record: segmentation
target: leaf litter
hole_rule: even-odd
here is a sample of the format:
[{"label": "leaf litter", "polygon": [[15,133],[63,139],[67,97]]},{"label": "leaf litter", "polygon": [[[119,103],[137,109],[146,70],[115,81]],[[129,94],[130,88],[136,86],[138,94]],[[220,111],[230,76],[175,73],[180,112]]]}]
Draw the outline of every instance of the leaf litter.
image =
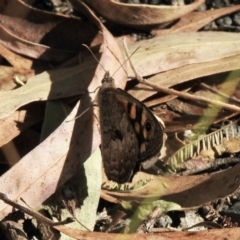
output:
[{"label": "leaf litter", "polygon": [[[17,135],[21,136],[23,131],[41,121],[43,114],[36,115],[39,102],[52,101],[52,105],[64,112],[61,118],[51,123],[51,104],[46,109],[42,137],[43,141],[0,177],[1,192],[7,194],[8,198],[18,202],[22,197],[33,210],[41,206],[49,210],[49,206],[64,205],[62,217],[66,219],[70,212],[89,229],[94,230],[96,213],[100,196],[108,201],[121,204],[123,211],[132,212],[131,223],[127,232],[136,231],[140,234],[126,235],[126,238],[145,237],[139,233],[143,230],[141,222],[150,217],[153,210],[157,207],[163,215],[174,210],[181,211],[202,206],[234,194],[239,189],[239,165],[216,172],[191,176],[167,176],[165,163],[159,162],[162,176],[139,172],[128,186],[111,187],[100,189],[102,181],[102,170],[99,152],[100,139],[98,117],[98,108],[92,106],[92,100],[96,98],[98,88],[105,71],[87,56],[80,56],[74,65],[49,70],[30,77],[23,69],[34,69],[35,64],[45,67],[39,61],[59,62],[79,54],[82,42],[92,47],[100,43],[101,65],[112,74],[119,68],[120,63],[124,63],[124,54],[122,49],[118,48],[116,41],[98,19],[86,6],[82,5],[95,25],[86,35],[86,24],[79,19],[41,12],[29,7],[20,1],[14,1],[23,12],[28,8],[29,15],[20,17],[5,13],[1,15],[2,22],[1,29],[3,37],[0,41],[6,48],[16,53],[4,51],[2,55],[27,78],[26,85],[19,87],[11,83],[11,71],[5,75],[9,82],[8,89],[0,92],[1,106],[1,145],[13,141]],[[180,18],[181,25],[177,25],[169,35],[166,30],[163,36],[135,43],[128,46],[130,53],[139,47],[141,48],[130,58],[141,77],[148,77],[149,82],[169,88],[183,85],[187,92],[191,91],[194,101],[189,101],[192,105],[187,113],[187,104],[179,97],[173,100],[160,101],[169,95],[157,92],[144,84],[139,84],[133,88],[129,87],[134,81],[128,81],[127,87],[133,96],[146,102],[147,106],[157,106],[161,101],[161,107],[154,107],[156,114],[160,108],[162,120],[165,120],[167,137],[161,159],[174,159],[181,144],[176,142],[171,125],[178,122],[178,136],[183,136],[186,129],[199,130],[207,135],[184,147],[179,156],[185,167],[201,168],[200,162],[193,161],[194,153],[200,152],[201,148],[212,146],[227,158],[238,158],[238,136],[224,137],[226,133],[220,134],[227,126],[218,124],[238,117],[234,111],[210,107],[205,104],[200,104],[197,95],[201,83],[195,84],[200,79],[218,92],[206,94],[211,100],[224,91],[227,96],[233,95],[237,99],[238,94],[239,46],[238,33],[214,32],[198,32],[184,33],[184,31],[195,31],[219,16],[239,10],[237,6],[205,13],[204,22],[197,22],[192,26],[184,24],[184,19],[200,18],[193,10],[202,1],[196,1],[194,7],[185,5],[187,11],[180,7],[173,8],[169,7],[169,11],[177,11],[170,16],[172,20]],[[55,228],[68,236],[80,239],[84,236],[90,238],[116,238],[115,234],[88,232],[76,221],[73,226],[68,225]],[[118,10],[120,18],[125,16],[120,13],[124,9],[139,8],[151,21],[152,11],[163,11],[167,8],[136,5],[127,6],[111,1],[102,1],[107,7],[112,6]],[[127,77],[131,78],[136,77],[127,61],[114,75],[117,87],[125,88]],[[54,39],[60,34],[53,31],[58,26],[64,33],[70,25],[76,35],[64,34],[63,46],[40,41],[47,32],[53,34],[48,40]],[[129,18],[121,19],[102,14],[107,18],[125,25],[144,26],[165,22],[169,18],[154,19],[158,22],[147,22],[143,19],[137,24]],[[155,235],[148,234],[148,239],[185,238],[189,238],[185,232],[168,232]],[[215,237],[228,235],[234,237],[235,231],[227,228],[207,232]],[[0,201],[0,215],[2,219],[11,212],[11,207]],[[186,120],[190,115],[197,116],[197,112],[201,112],[205,119],[194,118],[186,127]],[[74,193],[71,200],[62,198],[62,191],[67,189]],[[73,110],[68,113],[59,100],[65,100]],[[222,96],[221,100],[238,106],[238,102]],[[225,84],[226,72],[234,71],[229,81]],[[41,28],[34,27],[38,16],[41,20]],[[24,25],[36,34],[31,36],[28,31],[22,31]],[[11,32],[11,27],[17,24],[20,32]],[[111,228],[125,221],[121,216]],[[186,154],[192,158],[192,163],[188,165],[185,158]],[[14,60],[14,54],[23,64],[18,66]],[[231,81],[235,82],[230,91],[225,91]],[[34,116],[29,122],[24,117],[30,114]],[[90,3],[93,8],[98,9],[99,3]],[[62,201],[58,202],[55,197],[60,193]],[[201,237],[204,233],[196,232],[195,237]],[[81,95],[81,101],[75,105],[76,101]],[[211,90],[201,89],[204,94]],[[213,155],[207,151],[209,160]],[[183,106],[181,111],[174,106]],[[22,124],[21,128],[17,126],[16,121]],[[221,76],[214,82],[214,76]],[[62,27],[61,22],[65,22],[66,27]],[[25,56],[33,58],[30,62]],[[212,133],[213,128],[220,129]],[[51,18],[50,24],[45,23]],[[109,211],[109,217],[114,216]],[[127,75],[123,68],[127,68]],[[27,109],[26,113],[20,109]],[[30,15],[35,14],[35,19]],[[97,155],[91,155],[96,151]]]}]

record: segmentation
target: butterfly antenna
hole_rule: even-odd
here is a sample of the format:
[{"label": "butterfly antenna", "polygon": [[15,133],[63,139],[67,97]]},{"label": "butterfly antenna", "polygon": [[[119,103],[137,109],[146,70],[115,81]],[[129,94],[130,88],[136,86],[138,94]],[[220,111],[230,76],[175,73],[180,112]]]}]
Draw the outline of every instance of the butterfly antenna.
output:
[{"label": "butterfly antenna", "polygon": [[[140,47],[139,47],[132,52],[130,56],[128,56],[128,57],[122,64],[119,60],[111,50],[107,45],[107,47],[108,49],[120,64],[120,65],[117,69],[114,73],[113,72],[112,78],[113,76],[119,69],[123,67],[123,66],[132,56]],[[91,53],[94,58],[99,64],[105,72],[107,72],[103,66],[96,57],[92,51],[87,45],[83,44],[81,45],[83,46]],[[126,74],[127,74],[125,70],[124,70]]]},{"label": "butterfly antenna", "polygon": [[[128,58],[122,63],[120,62],[118,58],[114,55],[112,51],[108,48],[109,50],[117,60],[120,64],[119,68],[117,68],[117,70],[113,73],[112,78],[114,74],[128,61],[132,56],[140,47],[139,47],[137,48],[132,52],[130,56],[128,56]],[[125,73],[126,73],[126,72],[124,69]]]},{"label": "butterfly antenna", "polygon": [[81,45],[84,46],[87,50],[88,48],[88,50],[92,55],[94,58],[102,68],[105,72],[107,72],[103,66],[100,62],[96,57],[92,51],[87,45],[83,44]]}]

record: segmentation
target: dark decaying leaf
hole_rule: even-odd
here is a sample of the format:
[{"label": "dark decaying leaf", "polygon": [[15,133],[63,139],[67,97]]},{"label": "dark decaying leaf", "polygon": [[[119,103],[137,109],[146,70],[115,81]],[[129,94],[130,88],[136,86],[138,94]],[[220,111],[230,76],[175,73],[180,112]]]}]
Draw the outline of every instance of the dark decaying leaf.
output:
[{"label": "dark decaying leaf", "polygon": [[[202,0],[197,0],[189,5],[179,6],[153,6],[145,4],[146,5],[136,4],[126,4],[111,0],[105,0],[93,1],[85,0],[84,2],[94,9],[94,10],[107,19],[120,24],[137,27],[144,26],[154,25],[171,21],[175,20],[199,7],[204,1]],[[78,0],[71,0],[71,2],[76,8],[80,8]],[[141,18],[138,17],[141,16]]]},{"label": "dark decaying leaf", "polygon": [[180,32],[194,32],[202,28],[213,21],[214,20],[220,17],[231,13],[240,10],[240,6],[232,6],[224,8],[207,10],[205,11],[194,11],[182,17],[181,18],[178,23],[176,23],[173,27],[169,29],[158,30],[154,30],[153,29],[152,34],[157,35],[162,35]]},{"label": "dark decaying leaf", "polygon": [[99,44],[102,40],[97,29],[83,22],[79,19],[49,13],[43,11],[39,11],[27,5],[22,1],[14,0],[13,1],[2,4],[0,11],[0,31],[1,37],[0,42],[6,47],[20,54],[30,57],[44,60],[60,62],[67,59],[72,56],[78,54],[82,44],[94,45]]}]

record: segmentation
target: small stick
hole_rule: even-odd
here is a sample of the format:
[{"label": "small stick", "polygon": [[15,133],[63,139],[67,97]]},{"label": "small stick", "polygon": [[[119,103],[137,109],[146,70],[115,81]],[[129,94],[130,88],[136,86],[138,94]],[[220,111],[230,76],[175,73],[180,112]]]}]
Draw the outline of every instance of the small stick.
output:
[{"label": "small stick", "polygon": [[228,157],[226,158],[218,158],[213,161],[214,162],[206,163],[204,166],[196,168],[197,169],[192,169],[184,171],[181,175],[190,175],[194,174],[208,170],[212,170],[225,165],[234,163],[238,163],[240,162],[240,158],[236,157]]},{"label": "small stick", "polygon": [[48,218],[47,218],[41,214],[37,212],[35,212],[13,201],[8,198],[6,194],[0,192],[0,199],[6,203],[7,204],[33,217],[39,221],[50,226],[56,226],[65,224],[74,222],[75,221],[71,218],[68,218],[60,222],[55,222]]},{"label": "small stick", "polygon": [[229,99],[238,103],[240,103],[240,99],[239,99],[235,97],[230,97],[220,91],[217,90],[204,83],[200,83],[200,87],[201,86],[211,91],[220,95],[221,96],[226,97],[224,98]]},{"label": "small stick", "polygon": [[182,97],[186,99],[196,100],[205,102],[219,106],[233,111],[240,112],[240,107],[233,105],[214,100],[199,96],[195,96],[191,94],[182,92],[172,89],[164,87],[161,87],[159,86],[146,81],[138,74],[130,58],[129,59],[129,54],[125,40],[123,40],[124,47],[127,57],[128,55],[129,61],[129,62],[135,74],[137,80],[141,83],[151,87],[156,90],[164,92],[168,94],[171,94],[176,95],[180,97]]},{"label": "small stick", "polygon": [[84,228],[88,231],[91,232],[91,230],[79,221],[70,210],[65,200],[62,200],[62,202],[69,213],[76,222],[77,222]]},{"label": "small stick", "polygon": [[142,233],[151,232],[153,227],[154,227],[155,222],[156,222],[163,213],[163,209],[159,206],[158,206],[156,207],[155,207],[151,213],[147,216],[146,220],[144,220],[142,224],[138,227],[137,232],[138,233]]}]

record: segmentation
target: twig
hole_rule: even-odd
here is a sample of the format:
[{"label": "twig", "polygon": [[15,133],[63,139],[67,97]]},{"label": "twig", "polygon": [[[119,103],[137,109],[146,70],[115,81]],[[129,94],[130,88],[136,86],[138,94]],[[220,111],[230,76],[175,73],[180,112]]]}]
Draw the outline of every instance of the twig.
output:
[{"label": "twig", "polygon": [[55,222],[48,218],[47,218],[41,214],[37,212],[35,212],[15,202],[14,202],[8,198],[6,194],[0,192],[0,199],[6,203],[7,204],[14,207],[14,208],[18,209],[23,212],[33,217],[39,221],[45,224],[52,226],[56,226],[65,224],[74,222],[74,220],[70,218],[68,218],[63,221],[59,222]]},{"label": "twig", "polygon": [[227,158],[218,158],[213,161],[214,162],[206,163],[204,166],[196,168],[197,169],[192,169],[184,171],[181,175],[190,175],[198,173],[204,171],[208,170],[215,169],[218,167],[225,165],[234,163],[238,163],[240,162],[240,158],[236,157],[229,157]]},{"label": "twig", "polygon": [[151,232],[152,228],[153,228],[155,223],[159,218],[162,215],[163,211],[161,207],[159,206],[158,206],[154,208],[152,212],[148,215],[147,219],[138,227],[137,232],[138,233],[142,233]]},{"label": "twig", "polygon": [[73,213],[69,208],[68,204],[67,204],[66,200],[63,200],[62,198],[62,202],[65,207],[74,220],[77,222],[84,228],[88,231],[91,232],[91,230],[82,223],[75,217]]},{"label": "twig", "polygon": [[168,94],[173,94],[183,98],[188,99],[206,102],[212,104],[216,105],[220,107],[234,111],[240,112],[240,107],[237,107],[237,106],[225,103],[219,101],[206,98],[205,97],[197,96],[187,93],[182,92],[172,89],[164,87],[161,87],[159,86],[146,81],[138,74],[131,60],[131,58],[129,58],[129,54],[125,40],[123,40],[124,47],[127,57],[128,55],[129,61],[129,62],[135,74],[137,80],[141,83],[151,87],[156,90],[164,92]]},{"label": "twig", "polygon": [[204,88],[209,90],[220,95],[221,96],[227,98],[225,99],[229,99],[238,103],[240,103],[240,99],[236,98],[237,97],[232,97],[225,94],[220,91],[217,90],[204,83],[200,83],[200,86],[204,87]]}]

